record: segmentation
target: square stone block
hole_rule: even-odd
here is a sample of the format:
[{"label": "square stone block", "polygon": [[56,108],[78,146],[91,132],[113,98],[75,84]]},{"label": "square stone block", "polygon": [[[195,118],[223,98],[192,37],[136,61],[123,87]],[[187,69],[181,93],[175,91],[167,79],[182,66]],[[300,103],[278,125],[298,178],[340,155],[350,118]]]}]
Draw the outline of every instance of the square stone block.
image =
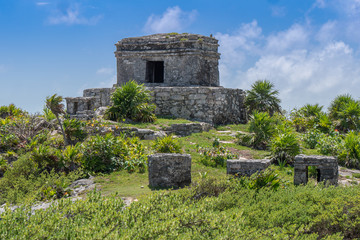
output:
[{"label": "square stone block", "polygon": [[191,184],[191,156],[188,154],[180,154],[162,153],[147,156],[148,158],[149,185],[152,187],[171,188],[169,187],[178,188],[183,187]]}]

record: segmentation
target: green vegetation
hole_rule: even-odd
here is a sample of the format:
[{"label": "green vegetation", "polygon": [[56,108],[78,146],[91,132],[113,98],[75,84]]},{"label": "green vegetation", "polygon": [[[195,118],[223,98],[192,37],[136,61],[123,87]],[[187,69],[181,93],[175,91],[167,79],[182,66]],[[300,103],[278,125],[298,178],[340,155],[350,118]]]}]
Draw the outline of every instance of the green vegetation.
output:
[{"label": "green vegetation", "polygon": [[154,143],[153,146],[155,152],[160,153],[182,153],[182,150],[180,145],[178,141],[171,135],[169,135],[161,138],[157,138]]},{"label": "green vegetation", "polygon": [[152,122],[156,120],[154,112],[155,108],[155,105],[150,103],[151,98],[150,93],[143,85],[138,85],[133,79],[115,90],[111,96],[112,104],[107,110],[107,115],[109,119],[117,121],[124,121],[125,119],[129,119],[138,122]]},{"label": "green vegetation", "polygon": [[274,89],[274,84],[267,80],[259,80],[252,84],[252,89],[247,91],[247,95],[245,99],[245,104],[247,107],[250,114],[255,110],[262,112],[267,112],[272,116],[276,112],[281,112],[280,101],[278,97],[279,91]]},{"label": "green vegetation", "polygon": [[[357,102],[348,95],[336,97],[327,114],[322,106],[309,104],[291,112],[289,119],[278,113],[281,107],[274,107],[275,99],[265,102],[261,109],[253,108],[249,124],[218,126],[208,132],[197,133],[184,137],[168,136],[154,140],[141,140],[126,134],[119,134],[119,128],[128,127],[149,128],[155,130],[164,130],[172,124],[191,122],[183,119],[158,118],[148,122],[149,118],[144,116],[150,112],[140,113],[142,103],[149,107],[149,94],[140,86],[132,82],[113,96],[113,115],[120,123],[97,119],[82,121],[66,118],[63,113],[62,97],[55,95],[47,98],[43,116],[34,116],[12,105],[0,107],[0,205],[5,203],[20,205],[15,209],[6,208],[0,215],[0,239],[244,239],[349,239],[360,238],[360,187],[358,183],[360,176],[355,170],[348,177],[349,187],[334,187],[316,183],[316,168],[309,168],[309,183],[305,186],[292,185],[294,171],[292,165],[294,156],[300,153],[331,155],[338,157],[340,165],[360,169],[360,137],[357,126],[360,114],[357,110]],[[148,185],[147,156],[155,152],[188,153],[192,158],[192,184],[188,187],[176,190],[154,190]],[[273,158],[277,164],[264,171],[248,177],[226,176],[226,160],[239,157],[254,159]],[[69,187],[73,180],[93,176],[98,189],[77,200],[67,199],[72,193]],[[269,81],[260,81],[253,91],[263,89],[266,97],[276,97],[278,93]],[[31,206],[40,201],[57,201],[45,210],[32,210]],[[130,206],[126,207],[120,197],[137,198]],[[134,121],[145,121],[124,123],[125,118]]]}]

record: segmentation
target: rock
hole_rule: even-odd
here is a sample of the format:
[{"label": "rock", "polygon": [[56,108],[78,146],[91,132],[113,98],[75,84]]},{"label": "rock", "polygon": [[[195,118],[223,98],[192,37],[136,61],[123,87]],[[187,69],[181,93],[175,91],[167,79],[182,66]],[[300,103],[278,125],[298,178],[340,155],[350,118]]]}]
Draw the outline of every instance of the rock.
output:
[{"label": "rock", "polygon": [[177,188],[186,186],[191,184],[191,156],[188,154],[177,154],[163,153],[148,155],[149,186],[154,187],[168,188],[172,187]]},{"label": "rock", "polygon": [[259,160],[259,159],[255,160],[251,159],[239,158],[241,159],[233,160],[227,160],[227,174],[236,174],[242,176],[250,176],[255,173],[264,170],[271,165],[271,160],[267,159],[263,159]]}]

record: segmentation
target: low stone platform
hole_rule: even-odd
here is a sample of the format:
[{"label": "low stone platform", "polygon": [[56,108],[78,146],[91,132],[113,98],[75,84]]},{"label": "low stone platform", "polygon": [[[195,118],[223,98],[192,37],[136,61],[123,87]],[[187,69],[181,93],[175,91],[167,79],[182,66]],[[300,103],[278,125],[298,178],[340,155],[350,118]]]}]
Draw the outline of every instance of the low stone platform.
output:
[{"label": "low stone platform", "polygon": [[266,159],[257,160],[240,158],[241,159],[233,160],[227,160],[227,174],[231,174],[235,175],[236,174],[242,176],[250,176],[255,173],[261,171],[265,170],[266,168],[270,166],[272,160]]},{"label": "low stone platform", "polygon": [[152,187],[169,188],[171,187],[176,188],[184,187],[191,184],[191,156],[188,154],[177,154],[163,153],[148,155],[149,185]]},{"label": "low stone platform", "polygon": [[207,123],[203,123],[199,122],[201,123],[194,123],[176,124],[172,124],[171,126],[166,129],[167,134],[174,134],[180,136],[186,136],[190,135],[194,133],[200,133],[205,131],[207,132],[212,128],[211,124]]},{"label": "low stone platform", "polygon": [[330,156],[308,155],[304,155],[303,154],[295,156],[294,167],[294,185],[306,184],[308,181],[308,166],[315,166],[317,169],[317,181],[319,182],[324,181],[328,183],[333,185],[337,185],[338,181],[338,163],[336,158]]}]

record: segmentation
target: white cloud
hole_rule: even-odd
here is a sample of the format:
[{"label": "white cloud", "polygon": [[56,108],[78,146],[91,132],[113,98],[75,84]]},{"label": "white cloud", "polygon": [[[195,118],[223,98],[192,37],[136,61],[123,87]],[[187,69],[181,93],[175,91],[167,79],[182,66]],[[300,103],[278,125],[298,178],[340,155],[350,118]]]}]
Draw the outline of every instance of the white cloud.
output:
[{"label": "white cloud", "polygon": [[285,31],[280,32],[269,36],[267,38],[267,44],[266,48],[268,51],[275,52],[287,51],[287,50],[301,47],[302,46],[306,46],[308,43],[308,32],[304,26],[297,24],[295,24]]},{"label": "white cloud", "polygon": [[113,74],[114,70],[113,68],[108,68],[104,67],[99,69],[95,72],[98,74],[103,75],[108,75]]},{"label": "white cloud", "polygon": [[36,2],[36,5],[39,6],[44,6],[49,4],[49,2]]},{"label": "white cloud", "polygon": [[70,5],[65,4],[65,6],[63,5],[57,9],[56,10],[53,14],[53,15],[48,18],[48,23],[52,25],[64,24],[71,25],[94,25],[103,17],[100,15],[89,17],[82,16],[80,12],[80,5],[78,4],[68,4]]},{"label": "white cloud", "polygon": [[164,12],[162,16],[152,15],[148,18],[144,28],[145,33],[154,33],[175,32],[180,32],[192,23],[195,19],[197,14],[196,10],[192,10],[191,12],[186,12],[182,10],[177,6],[169,8]]},{"label": "white cloud", "polygon": [[283,107],[288,110],[294,107],[299,107],[307,103],[319,103],[327,106],[336,95],[348,92],[357,98],[360,91],[360,58],[355,49],[335,35],[341,27],[337,21],[329,21],[318,28],[306,25],[295,24],[286,30],[268,35],[264,35],[256,20],[251,23],[242,25],[239,30],[231,34],[217,33],[215,37],[219,39],[221,58],[219,67],[221,80],[221,84],[226,87],[250,89],[252,83],[259,79],[267,79],[273,82],[280,93]]}]

